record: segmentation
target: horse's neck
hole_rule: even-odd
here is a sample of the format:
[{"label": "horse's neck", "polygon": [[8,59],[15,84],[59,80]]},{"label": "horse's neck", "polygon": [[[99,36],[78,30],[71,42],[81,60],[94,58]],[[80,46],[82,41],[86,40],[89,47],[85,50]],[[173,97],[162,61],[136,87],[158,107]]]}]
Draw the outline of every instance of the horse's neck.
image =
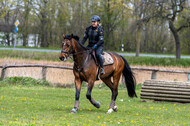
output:
[{"label": "horse's neck", "polygon": [[76,41],[73,43],[74,49],[74,54],[76,55],[73,55],[74,61],[78,66],[79,67],[81,67],[84,63],[86,59],[87,57],[88,59],[88,55],[89,55],[83,47],[81,47],[81,45],[77,42]]},{"label": "horse's neck", "polygon": [[80,44],[78,44],[80,43],[75,40],[73,40],[73,43],[74,53],[78,53],[84,51],[86,50],[84,49],[83,48]]}]

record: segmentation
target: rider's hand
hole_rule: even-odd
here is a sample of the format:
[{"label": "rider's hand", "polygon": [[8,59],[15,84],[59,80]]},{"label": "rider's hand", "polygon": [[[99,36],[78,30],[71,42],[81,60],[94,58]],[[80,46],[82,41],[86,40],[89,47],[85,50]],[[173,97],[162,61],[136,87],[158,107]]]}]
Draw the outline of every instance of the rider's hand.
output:
[{"label": "rider's hand", "polygon": [[95,45],[91,48],[95,49],[97,46],[98,45]]}]

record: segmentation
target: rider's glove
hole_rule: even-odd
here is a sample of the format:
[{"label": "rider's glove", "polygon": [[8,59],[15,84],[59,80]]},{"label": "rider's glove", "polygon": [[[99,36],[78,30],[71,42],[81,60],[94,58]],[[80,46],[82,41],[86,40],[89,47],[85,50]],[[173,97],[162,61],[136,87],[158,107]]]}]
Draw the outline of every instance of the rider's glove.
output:
[{"label": "rider's glove", "polygon": [[95,49],[97,46],[98,45],[95,45],[91,48]]}]

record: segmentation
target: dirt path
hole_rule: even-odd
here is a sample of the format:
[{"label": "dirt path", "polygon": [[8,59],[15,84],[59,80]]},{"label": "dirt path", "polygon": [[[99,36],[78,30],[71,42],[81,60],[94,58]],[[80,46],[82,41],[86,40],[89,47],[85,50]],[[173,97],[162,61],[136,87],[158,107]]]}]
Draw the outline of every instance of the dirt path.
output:
[{"label": "dirt path", "polygon": [[[47,80],[54,83],[70,84],[74,82],[74,78],[73,73],[71,70],[64,70],[48,68],[47,71]],[[41,61],[24,59],[20,59],[4,58],[0,58],[0,65],[13,65],[32,64],[53,65],[58,65],[63,66],[61,65],[68,66],[73,66],[73,63],[66,62],[50,61]],[[32,77],[37,79],[42,78],[41,69],[42,68],[12,68],[7,70],[6,76],[10,77],[13,76],[25,76]],[[157,79],[161,80],[176,81],[182,81],[186,82],[187,80],[187,75],[185,74],[167,73],[162,72],[158,72],[157,77]],[[151,73],[150,71],[146,71],[132,70],[134,71],[137,82],[138,83],[142,83],[146,80],[151,78]],[[175,70],[186,71],[190,71],[190,67],[186,68],[182,67],[172,67],[154,66],[137,66],[139,65],[133,66],[131,64],[131,67],[137,67],[152,68],[168,70]],[[99,81],[95,83],[101,83],[101,81]]]}]

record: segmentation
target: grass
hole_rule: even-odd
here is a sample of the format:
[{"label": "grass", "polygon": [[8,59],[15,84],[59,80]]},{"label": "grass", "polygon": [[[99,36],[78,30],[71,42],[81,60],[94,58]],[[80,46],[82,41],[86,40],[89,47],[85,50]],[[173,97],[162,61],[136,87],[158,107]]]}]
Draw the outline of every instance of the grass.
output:
[{"label": "grass", "polygon": [[[49,86],[45,86],[40,84],[36,84],[36,81],[32,81],[30,85],[22,84],[31,80],[20,81],[14,78],[12,82],[10,78],[5,81],[0,81],[0,125],[62,125],[109,125],[113,126],[118,125],[143,125],[147,126],[160,125],[190,125],[190,106],[187,104],[165,103],[150,103],[140,102],[140,98],[136,98],[132,99],[127,96],[127,91],[120,84],[119,94],[117,98],[116,103],[119,109],[117,113],[113,112],[112,114],[106,114],[110,101],[111,93],[109,89],[104,85],[100,88],[96,87],[93,89],[92,96],[101,103],[101,108],[97,109],[90,104],[85,95],[86,95],[87,87],[83,85],[80,97],[80,108],[77,114],[69,114],[74,104],[75,88],[53,88]],[[139,97],[141,85],[137,85],[137,93]]]},{"label": "grass", "polygon": [[146,57],[125,57],[129,63],[129,64],[136,65],[140,65],[155,66],[179,66],[186,67],[190,67],[190,59],[183,59],[167,58],[162,58]]},{"label": "grass", "polygon": [[6,50],[7,51],[3,50],[0,50],[0,58],[5,58],[9,57],[14,58],[26,59],[41,60],[57,61],[59,61],[59,53],[54,53],[40,52],[36,52],[22,51]]},{"label": "grass", "polygon": [[[15,46],[15,48],[21,48],[34,49],[45,49],[56,50],[60,50],[60,47],[55,47],[51,46],[47,47],[36,47],[22,46]],[[14,46],[4,46],[0,45],[0,47],[5,48],[14,48]]]},{"label": "grass", "polygon": [[[125,57],[131,66],[132,65],[139,65],[156,66],[175,66],[190,67],[190,59],[183,59],[167,58],[163,58],[145,57],[134,57],[128,56],[130,57]],[[9,50],[3,51],[5,50],[0,50],[0,58],[10,57],[13,58],[27,59],[42,60],[56,61],[60,61],[59,58],[59,53],[53,53],[41,52],[37,52],[19,51]],[[69,62],[72,62],[70,59]]]}]

